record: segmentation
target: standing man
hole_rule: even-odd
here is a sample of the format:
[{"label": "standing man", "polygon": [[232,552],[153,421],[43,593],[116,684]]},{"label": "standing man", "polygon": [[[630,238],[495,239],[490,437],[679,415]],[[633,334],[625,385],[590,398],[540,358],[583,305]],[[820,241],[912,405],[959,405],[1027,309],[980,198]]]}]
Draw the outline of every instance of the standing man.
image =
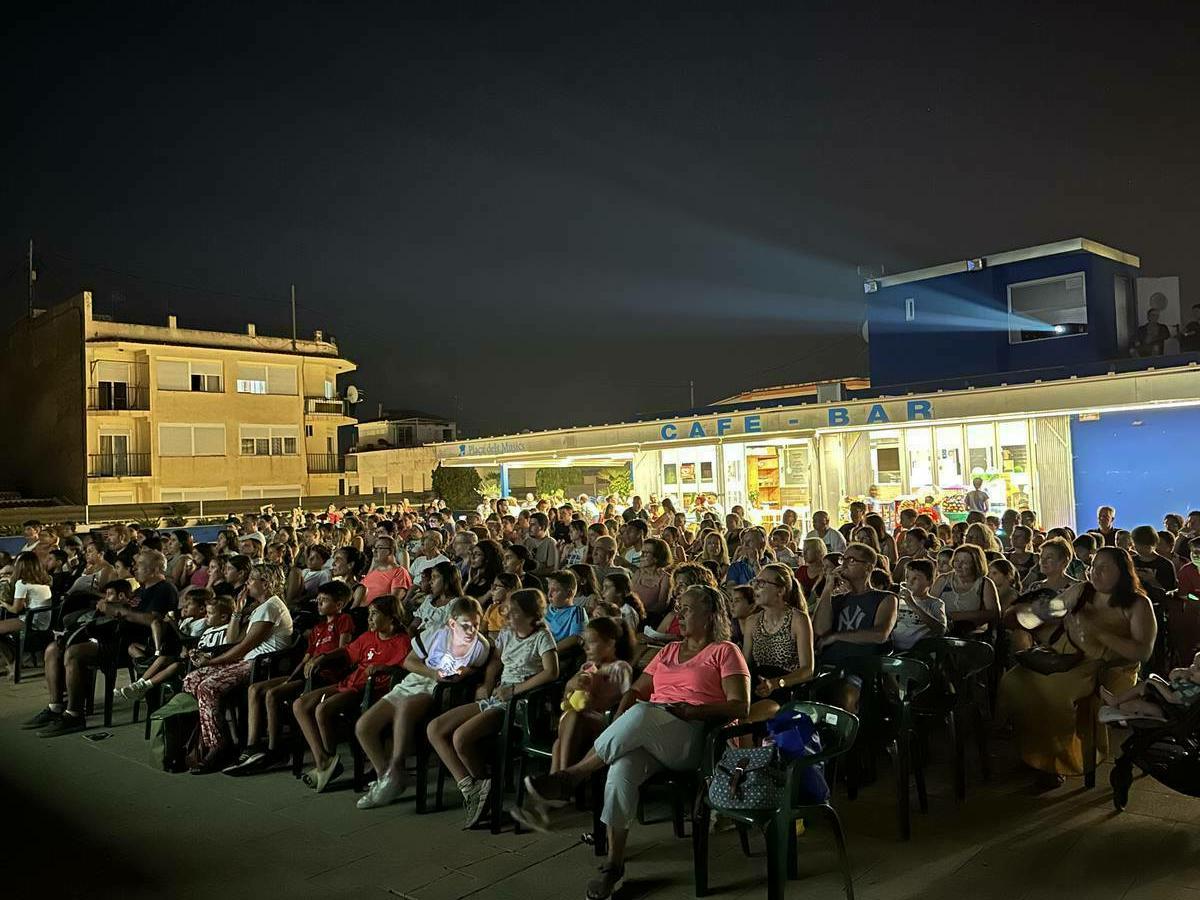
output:
[{"label": "standing man", "polygon": [[988,512],[990,504],[990,498],[988,494],[982,490],[983,480],[981,477],[975,477],[972,482],[974,489],[965,495],[965,507],[967,512],[978,512],[986,516]]}]

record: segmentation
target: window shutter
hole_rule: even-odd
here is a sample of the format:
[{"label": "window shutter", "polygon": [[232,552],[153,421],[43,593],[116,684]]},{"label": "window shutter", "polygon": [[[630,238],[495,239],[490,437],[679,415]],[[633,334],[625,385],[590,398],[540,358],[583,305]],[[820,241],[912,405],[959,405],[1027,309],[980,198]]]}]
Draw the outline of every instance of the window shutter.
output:
[{"label": "window shutter", "polygon": [[194,452],[196,456],[224,456],[226,452],[225,441],[225,430],[223,426],[217,425],[196,425],[194,429]]},{"label": "window shutter", "polygon": [[191,387],[189,368],[187,361],[160,360],[157,368],[158,378],[158,389],[163,390],[175,390],[188,391]]},{"label": "window shutter", "polygon": [[289,366],[268,366],[267,371],[267,392],[271,394],[284,395],[295,395],[297,391],[297,371],[295,367]]},{"label": "window shutter", "polygon": [[192,427],[187,425],[164,425],[159,426],[159,455],[165,457],[192,456]]}]

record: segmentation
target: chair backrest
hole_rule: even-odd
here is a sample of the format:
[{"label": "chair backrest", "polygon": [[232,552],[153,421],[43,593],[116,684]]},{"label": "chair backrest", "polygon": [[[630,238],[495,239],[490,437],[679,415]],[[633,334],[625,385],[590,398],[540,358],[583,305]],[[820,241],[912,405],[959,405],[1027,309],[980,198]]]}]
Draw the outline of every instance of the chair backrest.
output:
[{"label": "chair backrest", "polygon": [[886,675],[896,685],[900,701],[909,699],[929,685],[931,678],[929,667],[919,660],[910,658],[885,656],[865,656],[848,659],[840,663],[843,673],[857,675],[865,679]]},{"label": "chair backrest", "polygon": [[844,709],[826,704],[806,701],[797,701],[785,704],[776,715],[776,718],[790,714],[796,715],[803,714],[811,718],[821,737],[822,746],[821,753],[805,758],[804,762],[814,764],[843,754],[850,750],[857,736],[859,725],[858,717]]},{"label": "chair backrest", "polygon": [[957,682],[986,670],[992,665],[995,658],[995,651],[991,645],[983,641],[946,637],[940,638],[926,638],[918,642],[913,649],[914,654],[927,661],[930,667]]}]

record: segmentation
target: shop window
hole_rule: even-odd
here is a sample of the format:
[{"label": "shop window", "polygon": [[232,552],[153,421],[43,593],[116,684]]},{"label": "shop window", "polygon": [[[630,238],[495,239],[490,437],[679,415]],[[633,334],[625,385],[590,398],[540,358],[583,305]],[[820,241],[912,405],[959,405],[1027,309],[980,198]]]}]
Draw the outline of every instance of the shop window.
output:
[{"label": "shop window", "polygon": [[1087,314],[1085,280],[1084,272],[1070,274],[1016,284],[1008,285],[1009,317],[1009,342],[1013,344],[1087,333]]},{"label": "shop window", "polygon": [[908,458],[909,487],[910,493],[934,485],[932,441],[932,430],[928,428],[916,428],[906,431],[905,440]]},{"label": "shop window", "polygon": [[995,436],[993,424],[974,424],[966,426],[967,446],[967,466],[969,475],[980,474],[995,470]]},{"label": "shop window", "polygon": [[949,487],[964,486],[966,482],[963,469],[963,439],[961,426],[950,426],[935,429],[937,466],[937,479],[936,484],[940,487]]},{"label": "shop window", "polygon": [[[902,474],[899,435],[898,431],[880,431],[871,434],[870,443],[874,482],[882,487],[887,485],[898,489],[902,482]],[[891,494],[896,494],[894,489]]]},{"label": "shop window", "polygon": [[704,482],[709,482],[713,481],[713,462],[702,461],[700,464],[700,479]]}]

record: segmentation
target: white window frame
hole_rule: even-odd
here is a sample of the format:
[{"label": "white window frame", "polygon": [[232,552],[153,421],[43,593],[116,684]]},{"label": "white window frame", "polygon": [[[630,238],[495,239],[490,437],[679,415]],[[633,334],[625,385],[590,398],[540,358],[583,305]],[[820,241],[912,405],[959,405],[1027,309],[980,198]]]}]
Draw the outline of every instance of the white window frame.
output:
[{"label": "white window frame", "polygon": [[[180,393],[224,393],[224,365],[222,360],[199,360],[175,357],[158,357],[155,361],[156,368],[160,363],[167,362],[184,364],[188,367],[187,388],[162,387],[161,382],[157,383],[158,390]],[[204,377],[208,386],[207,379],[217,377],[217,386],[215,390],[205,390],[199,391],[192,387],[193,381],[196,376]],[[210,372],[198,372],[194,370],[197,365],[207,368],[215,367],[219,370],[215,376]]]},{"label": "white window frame", "polygon": [[[281,365],[238,361],[236,365],[236,389],[238,393],[283,396],[297,396],[299,391],[299,375],[297,367],[293,365]],[[285,371],[290,372],[291,390],[272,390],[272,370],[278,372]],[[245,370],[256,370],[262,369],[263,378],[244,378]]]},{"label": "white window frame", "polygon": [[160,490],[160,502],[169,503],[178,502],[216,501],[228,499],[228,489],[224,487],[213,487],[209,488],[165,488]]},{"label": "white window frame", "polygon": [[[158,426],[158,456],[169,458],[214,458],[228,456],[226,427],[224,423],[194,423],[160,422]],[[162,431],[163,427],[188,428],[191,432],[191,452],[187,454],[163,454],[162,449]],[[221,453],[209,453],[197,454],[196,449],[196,428],[215,429],[220,428],[222,436],[221,444],[222,448]]]},{"label": "white window frame", "polygon": [[[241,424],[239,430],[238,455],[244,457],[277,456],[299,456],[301,443],[298,426],[292,425],[265,425]],[[254,441],[253,452],[246,452],[246,441]],[[286,449],[288,438],[294,442],[294,448],[290,453]],[[261,451],[265,442],[265,452]]]},{"label": "white window frame", "polygon": [[[1082,283],[1083,299],[1084,325],[1088,326],[1088,292],[1086,272],[1078,271],[1009,284],[1006,289],[1008,316],[1008,341],[1010,345],[1021,345],[1045,340],[1062,339],[1087,335],[1087,331],[1062,334],[1057,333],[1052,330],[1038,337],[1022,339],[1020,335],[1022,330],[1014,320],[1012,289],[1062,281],[1078,277]],[[1025,319],[1032,318],[1024,313],[1015,314]]]},{"label": "white window frame", "polygon": [[301,485],[291,484],[293,485],[250,485],[242,486],[240,493],[241,499],[288,498],[300,498],[304,493]]}]

